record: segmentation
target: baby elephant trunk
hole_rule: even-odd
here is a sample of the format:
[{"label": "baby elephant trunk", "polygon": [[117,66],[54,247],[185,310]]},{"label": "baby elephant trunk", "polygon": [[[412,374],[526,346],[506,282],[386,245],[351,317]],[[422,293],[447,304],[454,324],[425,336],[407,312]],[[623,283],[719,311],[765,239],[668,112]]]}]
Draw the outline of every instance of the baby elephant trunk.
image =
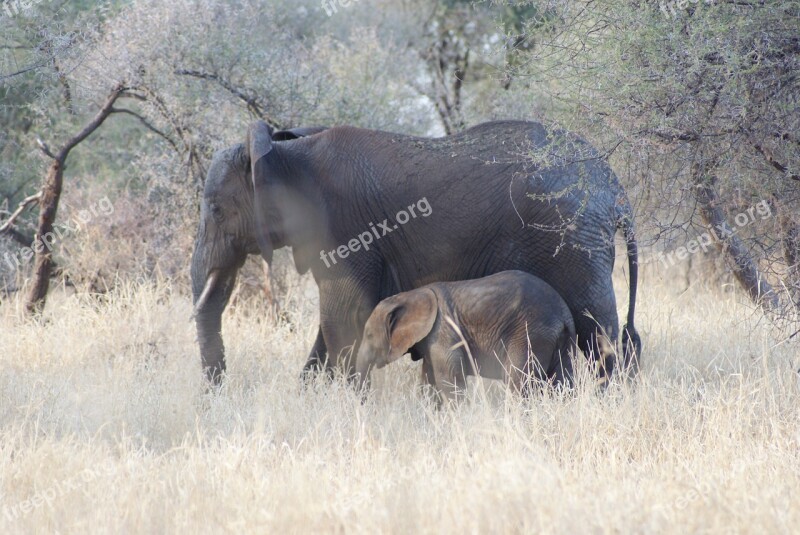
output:
[{"label": "baby elephant trunk", "polygon": [[357,356],[355,381],[358,391],[365,392],[369,389],[370,383],[370,374],[375,365],[374,353],[370,352],[364,351],[362,347]]}]

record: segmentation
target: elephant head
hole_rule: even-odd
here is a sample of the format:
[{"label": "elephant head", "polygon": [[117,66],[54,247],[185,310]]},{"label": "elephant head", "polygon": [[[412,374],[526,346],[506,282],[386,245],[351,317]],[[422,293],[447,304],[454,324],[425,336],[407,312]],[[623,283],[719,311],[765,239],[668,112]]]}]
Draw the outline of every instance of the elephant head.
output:
[{"label": "elephant head", "polygon": [[264,122],[256,122],[250,128],[246,142],[218,152],[214,156],[206,178],[191,266],[192,287],[195,310],[195,318],[203,365],[208,379],[217,384],[225,369],[224,346],[221,334],[221,317],[231,295],[238,271],[244,263],[248,254],[261,254],[267,262],[271,262],[274,249],[287,245],[288,226],[297,215],[286,216],[286,199],[279,184],[271,178],[270,157],[277,142],[295,139],[324,131],[322,127],[299,129],[275,132]]},{"label": "elephant head", "polygon": [[381,368],[400,358],[431,333],[438,315],[438,301],[435,293],[430,288],[422,288],[393,296],[381,302],[371,314],[365,326],[363,339],[357,355],[357,376],[362,385],[366,382],[372,368]]}]

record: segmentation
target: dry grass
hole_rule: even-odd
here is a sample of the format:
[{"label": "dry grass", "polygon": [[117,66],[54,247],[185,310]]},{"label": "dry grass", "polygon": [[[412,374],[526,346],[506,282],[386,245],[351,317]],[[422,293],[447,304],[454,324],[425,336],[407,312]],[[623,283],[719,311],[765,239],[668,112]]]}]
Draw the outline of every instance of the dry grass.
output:
[{"label": "dry grass", "polygon": [[596,533],[793,532],[800,522],[800,400],[793,346],[774,347],[773,335],[732,295],[673,295],[661,283],[644,281],[638,316],[646,353],[642,374],[633,386],[615,385],[604,395],[593,394],[585,380],[575,397],[544,395],[526,401],[492,392],[487,403],[478,396],[452,410],[436,412],[416,394],[417,369],[411,363],[390,367],[378,377],[378,389],[365,405],[341,381],[302,388],[297,377],[317,327],[311,303],[290,313],[290,323],[275,324],[256,306],[243,303],[226,317],[230,377],[219,394],[204,391],[188,301],[168,287],[122,285],[105,301],[55,293],[44,320],[34,325],[21,319],[18,305],[9,302],[0,312],[0,533],[169,532],[443,532]]}]

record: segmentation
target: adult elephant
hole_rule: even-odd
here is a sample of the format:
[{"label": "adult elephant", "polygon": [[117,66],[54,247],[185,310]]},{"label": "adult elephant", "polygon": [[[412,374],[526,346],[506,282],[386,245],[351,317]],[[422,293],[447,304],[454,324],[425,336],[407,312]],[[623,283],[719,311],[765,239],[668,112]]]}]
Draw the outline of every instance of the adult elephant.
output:
[{"label": "adult elephant", "polygon": [[273,132],[263,121],[251,125],[246,142],[216,153],[208,172],[191,269],[197,328],[203,364],[208,377],[216,383],[225,369],[224,347],[221,335],[221,316],[246,255],[259,253],[270,263],[275,249],[290,246],[298,272],[312,272],[320,294],[320,328],[304,370],[338,369],[352,374],[362,329],[373,308],[383,298],[434,282],[473,279],[506,270],[524,270],[546,281],[561,294],[572,312],[581,350],[599,361],[599,375],[609,377],[615,366],[615,353],[598,333],[603,332],[615,347],[619,330],[612,276],[615,255],[614,234],[621,227],[626,238],[630,277],[628,317],[623,332],[625,362],[635,364],[641,345],[633,324],[637,281],[637,251],[629,202],[608,163],[587,143],[562,131],[550,131],[535,122],[506,121],[481,124],[454,136],[431,139],[350,127]]}]

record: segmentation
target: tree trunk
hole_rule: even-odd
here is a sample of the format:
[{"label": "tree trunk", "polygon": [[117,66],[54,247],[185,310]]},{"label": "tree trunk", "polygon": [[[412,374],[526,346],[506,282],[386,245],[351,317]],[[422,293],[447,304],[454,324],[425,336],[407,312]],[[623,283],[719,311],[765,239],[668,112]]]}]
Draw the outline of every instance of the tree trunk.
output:
[{"label": "tree trunk", "polygon": [[53,265],[52,254],[52,246],[54,242],[53,226],[56,216],[62,190],[63,178],[63,164],[58,159],[51,164],[44,184],[40,201],[40,210],[37,234],[33,243],[33,249],[35,253],[35,261],[33,273],[33,283],[30,289],[25,309],[30,313],[40,313],[44,307],[47,293],[49,288],[49,280]]},{"label": "tree trunk", "polygon": [[37,233],[34,239],[33,248],[35,255],[35,261],[32,284],[25,309],[32,314],[40,313],[45,305],[53,265],[52,250],[55,240],[53,229],[62,190],[64,168],[70,151],[95,131],[116,110],[112,107],[116,101],[124,92],[124,85],[117,84],[95,117],[77,134],[73,137],[54,155],[43,141],[37,140],[42,151],[53,160],[43,186],[39,203],[40,211]]},{"label": "tree trunk", "polygon": [[464,129],[466,123],[463,115],[461,95],[463,81],[469,66],[469,49],[462,49],[458,42],[443,34],[428,51],[425,57],[432,79],[432,92],[429,96],[434,104],[446,134],[451,135],[459,132]]},{"label": "tree trunk", "polygon": [[698,163],[692,163],[692,175],[695,197],[698,202],[704,223],[710,227],[717,238],[715,242],[716,246],[726,259],[737,281],[745,290],[753,302],[762,306],[770,312],[778,311],[780,304],[778,297],[771,285],[767,282],[740,238],[736,235],[727,222],[721,206],[721,202],[715,190],[716,179],[711,173],[711,165],[705,166]]}]

